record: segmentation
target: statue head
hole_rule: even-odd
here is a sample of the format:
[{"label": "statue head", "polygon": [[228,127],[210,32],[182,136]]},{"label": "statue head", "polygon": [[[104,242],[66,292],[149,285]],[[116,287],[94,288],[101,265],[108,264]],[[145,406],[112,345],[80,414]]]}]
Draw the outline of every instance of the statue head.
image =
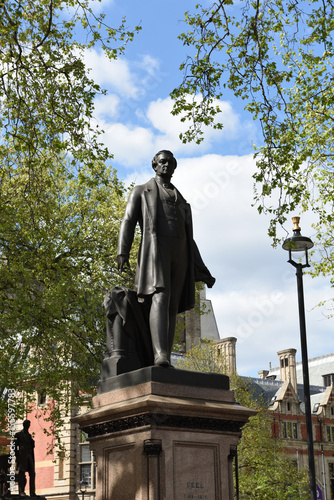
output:
[{"label": "statue head", "polygon": [[155,154],[155,155],[152,160],[152,167],[156,172],[156,170],[158,163],[159,156],[162,155],[170,156],[173,160],[174,166],[174,170],[176,169],[177,165],[177,161],[173,155],[173,154],[171,151],[167,150],[162,150]]}]

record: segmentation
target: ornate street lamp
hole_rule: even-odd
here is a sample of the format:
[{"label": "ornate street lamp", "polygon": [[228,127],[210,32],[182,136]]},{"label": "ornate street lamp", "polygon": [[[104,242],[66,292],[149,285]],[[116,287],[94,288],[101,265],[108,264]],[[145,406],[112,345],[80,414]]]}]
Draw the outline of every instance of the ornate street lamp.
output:
[{"label": "ornate street lamp", "polygon": [[[311,411],[308,360],[306,334],[305,311],[304,302],[303,279],[303,268],[310,267],[308,260],[308,250],[312,248],[314,244],[310,238],[301,235],[299,224],[300,217],[293,217],[292,220],[294,224],[293,231],[293,235],[285,240],[283,244],[283,249],[289,251],[289,258],[288,262],[296,268],[298,298],[300,333],[304,388],[306,427],[307,433],[308,454],[309,470],[310,484],[311,500],[317,500],[314,455],[312,427],[312,418]],[[292,253],[302,252],[305,259],[305,263],[299,262],[295,262],[292,258]]]},{"label": "ornate street lamp", "polygon": [[82,500],[84,500],[85,492],[86,492],[86,488],[87,484],[85,480],[81,480],[83,481],[80,481],[80,491],[82,494]]}]

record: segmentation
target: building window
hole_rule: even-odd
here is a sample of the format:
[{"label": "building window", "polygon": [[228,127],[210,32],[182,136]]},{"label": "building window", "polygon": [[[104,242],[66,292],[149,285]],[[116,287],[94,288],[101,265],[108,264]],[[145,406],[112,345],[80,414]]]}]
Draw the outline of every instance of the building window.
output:
[{"label": "building window", "polygon": [[40,392],[39,394],[38,392],[37,403],[39,405],[44,405],[46,402],[46,393],[42,392]]},{"label": "building window", "polygon": [[334,463],[328,463],[329,471],[329,475],[330,493],[330,498],[333,499],[334,497]]},{"label": "building window", "polygon": [[94,461],[93,454],[90,449],[88,440],[87,439],[87,434],[81,431],[80,434],[79,451],[80,463],[79,461],[80,471],[80,482],[82,481],[86,482],[87,488],[95,488],[95,466]]},{"label": "building window", "polygon": [[327,387],[331,385],[334,385],[334,374],[326,374],[328,375],[323,375],[323,382],[325,387]]},{"label": "building window", "polygon": [[281,368],[288,367],[288,358],[282,358],[281,361]]},{"label": "building window", "polygon": [[326,426],[326,440],[330,442],[334,442],[334,426]]},{"label": "building window", "polygon": [[298,430],[297,423],[291,422],[282,422],[281,425],[281,434],[283,438],[288,439],[298,439]]},{"label": "building window", "polygon": [[290,413],[291,409],[291,403],[289,402],[287,402],[287,411],[289,411]]},{"label": "building window", "polygon": [[63,479],[65,478],[64,473],[64,467],[65,455],[64,451],[61,451],[59,455],[59,462],[58,475],[58,479]]}]

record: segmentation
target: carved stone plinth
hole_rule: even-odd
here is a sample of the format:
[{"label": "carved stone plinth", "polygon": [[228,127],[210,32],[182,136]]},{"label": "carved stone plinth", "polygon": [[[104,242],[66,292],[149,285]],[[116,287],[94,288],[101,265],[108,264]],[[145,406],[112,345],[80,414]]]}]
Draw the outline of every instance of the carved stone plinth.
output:
[{"label": "carved stone plinth", "polygon": [[233,500],[234,494],[232,462],[239,439],[242,427],[253,411],[235,404],[234,393],[230,391],[228,377],[215,374],[207,374],[157,367],[149,367],[115,378],[114,383],[109,379],[109,392],[104,392],[93,398],[93,409],[87,413],[73,418],[88,435],[91,448],[95,453],[97,468],[96,500],[130,499],[135,500]]}]

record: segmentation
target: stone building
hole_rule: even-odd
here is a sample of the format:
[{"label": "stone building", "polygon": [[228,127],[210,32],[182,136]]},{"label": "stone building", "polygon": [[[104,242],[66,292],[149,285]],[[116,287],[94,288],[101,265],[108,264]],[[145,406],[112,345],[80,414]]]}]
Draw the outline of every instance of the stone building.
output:
[{"label": "stone building", "polygon": [[217,341],[219,340],[219,333],[211,301],[206,298],[206,291],[204,289],[200,291],[197,303],[198,308],[201,301],[201,306],[206,314],[198,314],[195,309],[190,310],[178,316],[178,321],[177,332],[179,332],[179,339],[181,346],[181,352],[186,353],[193,346],[198,345],[200,341],[205,339]]}]

